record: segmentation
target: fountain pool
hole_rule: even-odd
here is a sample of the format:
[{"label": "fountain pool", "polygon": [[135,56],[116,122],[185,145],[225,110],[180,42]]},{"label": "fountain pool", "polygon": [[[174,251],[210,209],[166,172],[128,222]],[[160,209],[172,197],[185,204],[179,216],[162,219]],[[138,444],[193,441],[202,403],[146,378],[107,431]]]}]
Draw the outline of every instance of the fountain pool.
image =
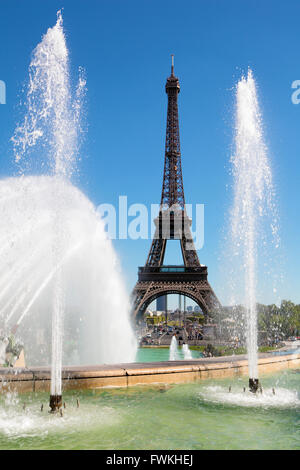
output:
[{"label": "fountain pool", "polygon": [[[147,386],[124,389],[117,388],[64,393],[64,398],[67,404],[63,417],[49,414],[46,410],[40,412],[41,404],[48,405],[48,393],[13,395],[0,396],[0,449],[182,449],[300,449],[299,423],[300,401],[300,374],[291,370],[284,372],[263,376],[264,391],[262,396],[243,392],[243,387],[248,385],[246,377],[237,379],[207,380],[199,383],[169,386]],[[233,388],[229,394],[228,389],[231,384]],[[275,385],[276,395],[271,392]],[[77,408],[77,398],[81,407]]]}]

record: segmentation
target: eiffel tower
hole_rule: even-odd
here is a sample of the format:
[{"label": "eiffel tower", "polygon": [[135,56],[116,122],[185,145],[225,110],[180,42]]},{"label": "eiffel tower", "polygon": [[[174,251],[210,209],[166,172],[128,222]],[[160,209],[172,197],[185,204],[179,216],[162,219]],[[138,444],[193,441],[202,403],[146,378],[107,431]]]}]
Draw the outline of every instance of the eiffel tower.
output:
[{"label": "eiffel tower", "polygon": [[[138,268],[138,281],[132,293],[133,301],[133,312],[135,317],[143,315],[148,305],[159,296],[170,294],[179,294],[189,297],[197,303],[207,318],[211,309],[221,306],[207,279],[207,267],[200,264],[193,240],[190,227],[192,222],[186,212],[182,173],[177,99],[180,91],[179,79],[174,74],[174,58],[172,54],[171,74],[167,79],[165,89],[168,96],[166,138],[163,182],[159,215],[154,221],[155,225],[155,232],[145,266]],[[180,240],[183,265],[167,266],[163,264],[167,240]]]}]

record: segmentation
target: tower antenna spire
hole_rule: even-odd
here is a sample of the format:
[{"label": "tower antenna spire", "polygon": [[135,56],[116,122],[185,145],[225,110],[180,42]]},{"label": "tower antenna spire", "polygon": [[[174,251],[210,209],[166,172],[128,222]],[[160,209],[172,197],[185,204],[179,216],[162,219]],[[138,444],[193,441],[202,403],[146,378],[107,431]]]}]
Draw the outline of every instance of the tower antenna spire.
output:
[{"label": "tower antenna spire", "polygon": [[174,76],[174,54],[171,54],[171,75]]}]

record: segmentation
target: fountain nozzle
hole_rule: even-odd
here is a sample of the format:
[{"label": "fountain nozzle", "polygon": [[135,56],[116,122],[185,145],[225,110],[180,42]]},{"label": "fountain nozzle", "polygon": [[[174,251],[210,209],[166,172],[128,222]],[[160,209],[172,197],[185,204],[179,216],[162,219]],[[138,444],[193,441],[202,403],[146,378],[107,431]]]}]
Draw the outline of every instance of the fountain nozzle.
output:
[{"label": "fountain nozzle", "polygon": [[50,395],[50,401],[49,405],[52,413],[59,411],[59,410],[62,406],[62,395]]},{"label": "fountain nozzle", "polygon": [[259,380],[260,379],[255,379],[249,378],[249,388],[250,392],[255,393],[260,389],[261,391],[261,386]]}]

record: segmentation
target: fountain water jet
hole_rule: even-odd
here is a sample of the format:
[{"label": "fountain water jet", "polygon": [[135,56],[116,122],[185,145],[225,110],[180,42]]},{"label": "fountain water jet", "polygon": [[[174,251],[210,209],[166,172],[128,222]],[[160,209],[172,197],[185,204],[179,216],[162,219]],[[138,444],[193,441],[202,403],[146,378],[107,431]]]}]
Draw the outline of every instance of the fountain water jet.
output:
[{"label": "fountain water jet", "polygon": [[[63,237],[65,237],[64,224],[62,219],[64,199],[58,196],[66,180],[70,180],[76,161],[76,156],[78,143],[77,139],[80,111],[78,96],[82,96],[84,88],[84,83],[79,81],[77,97],[73,102],[70,84],[68,51],[64,34],[62,16],[59,10],[57,17],[57,21],[54,27],[49,29],[34,51],[29,70],[29,84],[27,94],[27,112],[23,125],[17,127],[13,140],[15,149],[16,161],[20,162],[30,147],[43,144],[48,149],[50,166],[53,176],[53,181],[51,192],[53,199],[53,211],[51,215],[54,235],[52,239],[52,248],[53,266],[57,265],[62,256]],[[61,266],[55,272],[53,295],[52,320],[52,354],[50,407],[53,412],[61,407],[61,379],[64,297],[63,274]]]},{"label": "fountain water jet", "polygon": [[[18,327],[36,309],[40,308],[44,312],[49,310],[44,305],[52,302],[52,352],[50,406],[53,412],[61,407],[62,384],[61,379],[63,348],[63,325],[67,314],[73,317],[68,321],[74,323],[74,316],[70,312],[74,309],[80,313],[79,323],[84,318],[85,325],[77,325],[74,336],[81,330],[87,330],[90,316],[94,317],[89,332],[90,337],[85,342],[85,362],[112,362],[117,359],[133,360],[136,347],[128,316],[129,303],[120,278],[116,270],[116,259],[110,242],[105,235],[103,223],[92,205],[70,182],[75,169],[79,144],[81,107],[85,89],[85,81],[81,73],[75,93],[72,93],[69,69],[69,59],[63,27],[62,14],[58,12],[56,25],[48,30],[34,51],[29,69],[29,83],[25,102],[26,112],[23,123],[17,126],[13,139],[15,155],[22,176],[1,181],[0,192],[0,208],[6,224],[0,231],[0,239],[8,240],[7,247],[2,250],[1,263],[10,281],[3,280],[6,287],[0,300],[0,311],[6,328],[16,316]],[[113,336],[122,351],[107,357],[111,350],[107,345],[107,336]],[[108,310],[117,312],[119,325],[108,325],[103,318]],[[50,176],[25,176],[26,172],[31,173],[35,171],[47,170]],[[99,332],[99,312],[104,309],[101,318],[105,332]],[[35,256],[37,243],[41,245],[41,254],[37,260]],[[34,150],[37,154],[35,160],[29,160]],[[16,290],[20,290],[22,295],[13,297]],[[10,313],[4,313],[10,305]],[[102,284],[103,292],[98,292]]]},{"label": "fountain water jet", "polygon": [[184,343],[182,347],[184,356],[184,359],[187,360],[192,359],[192,354],[187,343]]},{"label": "fountain water jet", "polygon": [[[257,262],[258,244],[261,234],[263,216],[273,214],[274,206],[273,200],[274,192],[272,184],[272,177],[267,154],[267,149],[264,142],[262,128],[261,115],[258,102],[255,81],[251,70],[249,69],[247,77],[243,77],[237,84],[236,93],[236,112],[235,153],[231,160],[233,168],[234,184],[234,203],[231,218],[231,226],[232,244],[235,256],[239,256],[239,260],[242,266],[245,298],[244,302],[246,313],[246,336],[248,356],[249,380],[250,391],[256,392],[260,386],[258,378],[257,351],[257,311],[256,306],[257,274]],[[277,235],[276,221],[273,221],[272,226],[273,235]]]},{"label": "fountain water jet", "polygon": [[178,345],[176,335],[174,334],[171,341],[170,346],[169,359],[170,361],[174,361],[179,359],[178,349]]}]

